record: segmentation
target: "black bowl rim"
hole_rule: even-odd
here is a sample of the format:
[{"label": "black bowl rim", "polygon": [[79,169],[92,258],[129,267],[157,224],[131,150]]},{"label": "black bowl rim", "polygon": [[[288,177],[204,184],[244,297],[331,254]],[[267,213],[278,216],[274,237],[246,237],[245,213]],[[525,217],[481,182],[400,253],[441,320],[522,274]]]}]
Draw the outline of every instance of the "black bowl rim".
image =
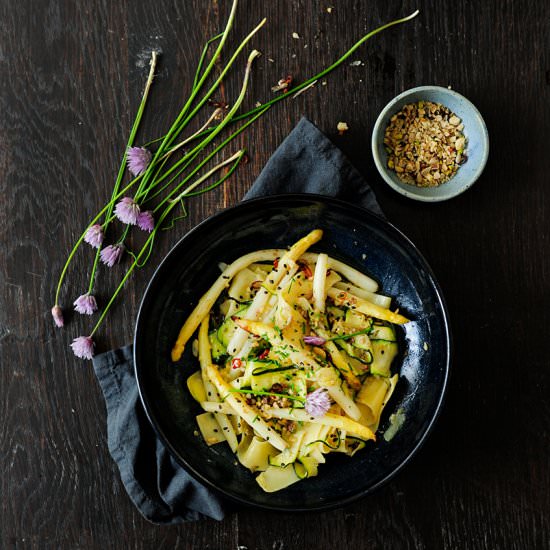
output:
[{"label": "black bowl rim", "polygon": [[[440,287],[429,264],[412,241],[390,222],[369,210],[339,199],[323,195],[303,193],[280,194],[246,200],[210,216],[188,231],[169,251],[156,268],[145,290],[139,306],[134,330],[133,349],[134,371],[139,395],[147,417],[156,434],[181,467],[200,483],[229,499],[249,507],[278,512],[305,512],[326,511],[341,507],[356,501],[372,493],[390,481],[413,459],[425,442],[441,412],[447,389],[450,375],[452,351],[452,340],[448,310]],[[237,496],[217,486],[184,461],[165,435],[155,418],[148,403],[146,394],[140,380],[140,371],[137,358],[137,338],[142,319],[142,311],[151,287],[166,262],[183,244],[205,225],[216,223],[218,219],[230,215],[235,211],[272,203],[285,200],[289,202],[304,201],[310,203],[319,202],[336,205],[354,211],[362,216],[366,215],[377,219],[396,233],[408,243],[424,264],[434,287],[442,308],[447,348],[445,370],[441,393],[432,416],[422,436],[401,462],[383,478],[368,488],[348,497],[329,503],[322,503],[317,506],[303,507],[292,507],[260,504]]]}]

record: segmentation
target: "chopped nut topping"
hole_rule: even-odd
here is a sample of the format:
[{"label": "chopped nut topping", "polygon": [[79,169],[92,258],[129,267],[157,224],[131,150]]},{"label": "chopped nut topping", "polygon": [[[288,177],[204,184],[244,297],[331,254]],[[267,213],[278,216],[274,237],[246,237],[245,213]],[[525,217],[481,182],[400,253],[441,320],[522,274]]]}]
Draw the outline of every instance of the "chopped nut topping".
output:
[{"label": "chopped nut topping", "polygon": [[385,132],[384,142],[388,156],[388,167],[396,172],[399,179],[406,183],[422,187],[430,187],[440,185],[454,176],[458,169],[467,159],[465,152],[466,140],[462,132],[464,127],[460,119],[445,106],[431,102],[420,101],[404,106],[401,111],[393,115]]}]

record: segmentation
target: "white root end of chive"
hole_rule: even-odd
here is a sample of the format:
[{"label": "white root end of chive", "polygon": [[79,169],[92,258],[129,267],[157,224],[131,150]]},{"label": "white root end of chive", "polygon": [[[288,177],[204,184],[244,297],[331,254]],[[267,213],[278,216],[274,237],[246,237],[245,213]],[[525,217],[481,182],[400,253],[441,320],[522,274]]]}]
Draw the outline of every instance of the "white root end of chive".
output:
[{"label": "white root end of chive", "polygon": [[216,172],[222,168],[236,160],[241,155],[244,153],[244,150],[239,150],[230,157],[214,167],[202,176],[189,186],[179,195],[175,198],[168,201],[170,203],[177,203],[183,198],[191,191],[210,177]]}]

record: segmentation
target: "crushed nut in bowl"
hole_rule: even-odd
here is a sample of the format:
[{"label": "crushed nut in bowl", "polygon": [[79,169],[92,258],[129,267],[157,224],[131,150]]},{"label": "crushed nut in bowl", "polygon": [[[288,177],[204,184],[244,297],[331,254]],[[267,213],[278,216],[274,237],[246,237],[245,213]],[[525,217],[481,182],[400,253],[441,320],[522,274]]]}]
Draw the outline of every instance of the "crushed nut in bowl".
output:
[{"label": "crushed nut in bowl", "polygon": [[458,169],[467,159],[465,152],[466,139],[463,133],[464,125],[459,117],[441,104],[428,101],[419,101],[405,105],[398,113],[392,116],[385,132],[384,142],[388,156],[388,167],[396,172],[400,180],[406,183],[423,187],[437,186],[447,181],[454,176]]},{"label": "crushed nut in bowl", "polygon": [[489,149],[489,142],[487,129],[480,113],[470,101],[452,89],[427,84],[407,90],[394,97],[381,111],[372,130],[371,146],[374,163],[383,180],[395,191],[411,199],[426,202],[440,202],[453,198],[467,190],[478,180],[486,165]]}]

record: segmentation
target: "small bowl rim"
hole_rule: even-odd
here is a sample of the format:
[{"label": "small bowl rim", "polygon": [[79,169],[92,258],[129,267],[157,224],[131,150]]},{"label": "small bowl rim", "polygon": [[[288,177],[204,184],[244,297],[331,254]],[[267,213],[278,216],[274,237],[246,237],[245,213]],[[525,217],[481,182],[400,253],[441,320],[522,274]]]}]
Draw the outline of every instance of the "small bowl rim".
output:
[{"label": "small bowl rim", "polygon": [[[484,120],[478,109],[468,98],[453,90],[445,87],[433,85],[424,85],[408,89],[400,93],[387,103],[378,116],[373,128],[371,140],[371,150],[376,167],[383,180],[395,191],[408,198],[423,202],[442,202],[458,196],[470,188],[480,177],[487,163],[489,151],[489,140],[488,131]],[[440,92],[444,95],[452,96],[456,99],[463,101],[476,119],[481,129],[480,139],[482,146],[482,155],[477,167],[471,178],[453,192],[445,194],[427,195],[420,194],[415,186],[403,183],[403,185],[409,185],[410,189],[405,189],[395,182],[388,174],[388,169],[378,153],[379,137],[384,130],[382,126],[389,112],[401,101],[414,94],[425,91]],[[429,189],[444,189],[445,183],[440,186]]]}]

